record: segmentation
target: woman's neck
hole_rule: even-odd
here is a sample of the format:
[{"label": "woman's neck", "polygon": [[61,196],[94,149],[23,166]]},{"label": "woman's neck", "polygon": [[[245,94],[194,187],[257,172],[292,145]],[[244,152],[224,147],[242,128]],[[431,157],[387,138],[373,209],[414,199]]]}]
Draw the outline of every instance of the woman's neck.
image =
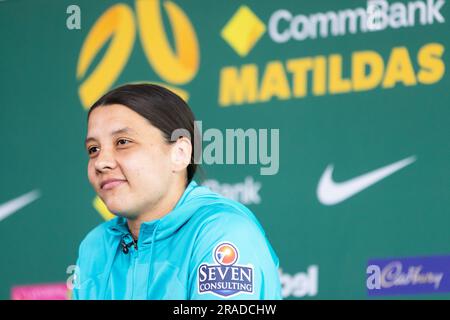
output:
[{"label": "woman's neck", "polygon": [[172,211],[183,194],[186,188],[184,183],[182,183],[173,188],[169,188],[170,191],[154,205],[152,207],[150,210],[146,210],[144,213],[137,215],[137,217],[133,219],[127,218],[128,227],[134,239],[137,240],[139,235],[141,224],[147,222],[155,220],[160,219],[168,214]]}]

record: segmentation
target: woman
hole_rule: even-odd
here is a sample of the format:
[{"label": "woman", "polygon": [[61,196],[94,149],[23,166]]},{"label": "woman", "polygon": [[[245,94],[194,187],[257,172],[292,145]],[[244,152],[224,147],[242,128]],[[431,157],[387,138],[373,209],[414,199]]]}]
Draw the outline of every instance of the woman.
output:
[{"label": "woman", "polygon": [[[278,271],[278,259],[254,215],[243,205],[225,198],[196,183],[193,179],[196,169],[190,137],[194,137],[194,116],[187,104],[175,94],[161,86],[146,84],[136,84],[119,87],[101,97],[91,108],[88,114],[86,149],[89,155],[88,178],[96,192],[116,218],[102,224],[91,231],[81,243],[77,264],[79,272],[73,294],[76,299],[280,299],[281,293]],[[172,137],[174,132],[183,132],[187,134]]]}]

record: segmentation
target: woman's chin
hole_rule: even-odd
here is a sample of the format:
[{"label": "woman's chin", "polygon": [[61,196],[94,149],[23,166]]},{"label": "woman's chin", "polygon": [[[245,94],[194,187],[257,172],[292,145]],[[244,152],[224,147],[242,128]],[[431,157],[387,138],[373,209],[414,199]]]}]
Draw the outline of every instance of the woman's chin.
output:
[{"label": "woman's chin", "polygon": [[128,207],[123,205],[123,203],[121,204],[116,204],[112,203],[112,204],[107,205],[108,210],[113,214],[116,216],[123,217],[128,219],[132,219],[136,218],[136,216],[135,212]]},{"label": "woman's chin", "polygon": [[127,212],[129,212],[129,208],[126,207],[123,202],[116,200],[112,201],[105,201],[105,204],[109,211],[115,215],[118,216],[127,216]]}]

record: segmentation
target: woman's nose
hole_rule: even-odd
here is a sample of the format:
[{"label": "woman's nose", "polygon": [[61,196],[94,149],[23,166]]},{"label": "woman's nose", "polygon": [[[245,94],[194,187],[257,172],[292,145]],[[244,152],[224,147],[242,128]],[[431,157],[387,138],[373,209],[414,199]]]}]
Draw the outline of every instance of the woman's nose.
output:
[{"label": "woman's nose", "polygon": [[104,172],[106,170],[110,170],[115,168],[116,166],[116,162],[114,156],[114,155],[111,151],[105,150],[101,150],[96,159],[95,165],[95,169],[100,172]]}]

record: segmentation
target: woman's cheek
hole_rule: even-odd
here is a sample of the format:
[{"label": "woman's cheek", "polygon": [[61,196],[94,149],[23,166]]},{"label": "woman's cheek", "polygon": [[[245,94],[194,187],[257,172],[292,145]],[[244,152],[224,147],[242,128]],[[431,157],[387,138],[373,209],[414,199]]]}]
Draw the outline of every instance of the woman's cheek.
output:
[{"label": "woman's cheek", "polygon": [[167,159],[167,155],[163,153],[155,148],[144,148],[139,150],[134,149],[133,152],[129,152],[121,158],[120,163],[126,177],[132,184],[136,184],[142,186],[156,184],[166,175],[166,171],[170,170],[170,159]]},{"label": "woman's cheek", "polygon": [[95,172],[94,163],[93,165],[92,161],[89,161],[87,170],[88,178],[89,181],[94,188],[95,190],[95,184],[96,186],[95,179]]},{"label": "woman's cheek", "polygon": [[146,172],[145,163],[142,157],[134,157],[121,161],[121,168],[125,177],[131,185],[133,185],[140,186],[143,178],[143,176]]}]

